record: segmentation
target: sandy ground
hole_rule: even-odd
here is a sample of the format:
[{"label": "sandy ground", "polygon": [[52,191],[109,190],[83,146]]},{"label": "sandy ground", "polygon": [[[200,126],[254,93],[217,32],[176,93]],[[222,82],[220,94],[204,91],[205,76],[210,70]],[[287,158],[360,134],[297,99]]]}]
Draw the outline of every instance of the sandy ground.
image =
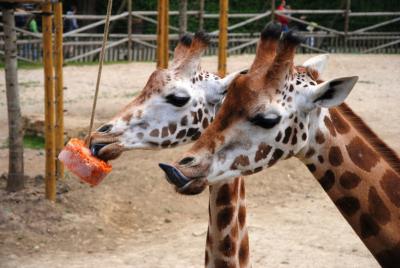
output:
[{"label": "sandy ground", "polygon": [[[57,203],[51,203],[43,199],[43,180],[35,175],[44,173],[44,155],[42,150],[25,150],[26,173],[30,176],[25,191],[8,195],[4,190],[5,180],[0,178],[0,267],[117,267],[202,267],[207,221],[208,192],[196,197],[186,197],[175,194],[172,189],[165,181],[155,163],[174,159],[186,147],[178,149],[154,152],[146,151],[136,151],[127,153],[114,163],[114,170],[100,186],[93,188],[81,184],[74,178],[68,175],[66,180],[58,185]],[[377,263],[348,225],[308,171],[299,161],[293,159],[280,163],[267,171],[247,177],[248,219],[252,263],[254,267],[378,267]],[[399,152],[400,114],[400,55],[332,55],[324,78],[352,75],[359,75],[360,79],[350,97],[348,102],[386,142]],[[97,113],[98,122],[106,120],[142,88],[154,67],[154,63],[133,63],[105,66]],[[90,107],[97,70],[95,66],[65,68],[65,92],[66,128],[84,127],[88,124]],[[43,114],[43,71],[39,70],[20,70],[19,75],[23,114]],[[4,69],[0,72],[0,144],[4,144],[7,138]],[[234,70],[250,65],[253,55],[229,57],[229,69]],[[7,171],[7,151],[3,145],[0,151],[0,174]],[[203,60],[204,69],[216,70],[216,57],[208,57]],[[299,64],[310,55],[301,55],[296,58]]]}]

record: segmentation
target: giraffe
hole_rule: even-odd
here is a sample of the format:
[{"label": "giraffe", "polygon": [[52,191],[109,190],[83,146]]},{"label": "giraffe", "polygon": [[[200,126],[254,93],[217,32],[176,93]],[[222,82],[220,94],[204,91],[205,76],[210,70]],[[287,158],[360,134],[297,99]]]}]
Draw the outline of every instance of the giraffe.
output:
[{"label": "giraffe", "polygon": [[162,165],[167,177],[179,187],[190,188],[193,183],[208,185],[240,175],[249,175],[274,165],[279,161],[295,156],[304,163],[354,230],[382,267],[400,267],[400,160],[396,153],[379,138],[344,102],[357,81],[358,77],[342,77],[323,82],[320,77],[326,62],[326,57],[315,58],[296,68],[292,66],[297,45],[301,42],[301,37],[294,32],[289,32],[283,36],[274,61],[268,69],[255,75],[250,72],[239,76],[232,82],[225,99],[214,121],[209,127],[180,160],[171,165]]},{"label": "giraffe", "polygon": [[[158,69],[150,77],[143,91],[129,104],[120,111],[115,117],[91,134],[91,148],[94,154],[105,160],[116,159],[123,151],[133,149],[160,149],[178,146],[196,140],[214,118],[215,114],[225,95],[229,84],[239,73],[234,73],[222,79],[215,75],[200,69],[200,57],[208,43],[208,37],[202,33],[197,33],[193,38],[188,35],[182,37],[174,52],[173,65],[168,69]],[[249,267],[249,242],[245,218],[246,213],[245,188],[242,178],[238,177],[234,181],[218,183],[210,187],[209,214],[209,224],[206,243],[205,260],[206,267]],[[280,34],[280,28],[273,25],[266,28],[264,32],[273,32],[273,34],[261,39],[257,51],[263,51],[262,58],[250,68],[254,69],[257,65],[267,65],[272,62]],[[228,223],[225,218],[218,217],[219,212],[226,208],[233,213]],[[176,189],[180,192],[191,193],[185,189]],[[239,249],[240,243],[247,246]]]}]

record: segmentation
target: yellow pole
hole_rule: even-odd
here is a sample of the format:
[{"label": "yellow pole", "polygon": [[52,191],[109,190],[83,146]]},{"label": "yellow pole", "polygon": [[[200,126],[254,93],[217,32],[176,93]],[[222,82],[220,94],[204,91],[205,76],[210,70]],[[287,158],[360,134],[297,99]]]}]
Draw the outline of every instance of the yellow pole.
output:
[{"label": "yellow pole", "polygon": [[169,27],[169,0],[165,0],[165,4],[164,13],[165,11],[164,18],[164,25],[163,30],[164,28],[163,37],[163,58],[164,56],[163,63],[163,68],[168,68],[169,52],[168,54],[169,47],[169,43],[168,38],[169,30],[168,25]]},{"label": "yellow pole", "polygon": [[228,30],[227,31],[228,23],[228,11],[229,1],[227,0],[220,0],[219,25],[219,36],[218,57],[218,75],[221,77],[225,76],[226,72],[227,50],[227,42],[228,36],[227,38]]},{"label": "yellow pole", "polygon": [[163,4],[165,0],[158,0],[158,8],[157,27],[157,68],[162,68],[163,64],[163,37],[162,32],[163,34],[164,14],[164,8]]},{"label": "yellow pole", "polygon": [[[63,32],[62,9],[62,2],[58,2],[54,4],[54,15],[55,33],[54,56],[55,80],[55,111],[56,115],[55,122],[55,140],[56,144],[55,149],[56,156],[58,156],[64,145],[64,117],[63,94]],[[57,158],[56,163],[56,171],[57,179],[64,179],[64,167],[62,163]]]},{"label": "yellow pole", "polygon": [[169,6],[169,0],[158,0],[158,17],[157,22],[158,20],[157,27],[157,68],[168,68],[168,61],[169,57],[168,52],[168,30],[169,18],[168,14]]},{"label": "yellow pole", "polygon": [[52,9],[50,1],[43,4],[42,9],[43,14],[42,19],[43,47],[44,80],[45,98],[44,108],[45,118],[45,139],[46,161],[46,171],[45,175],[46,191],[46,198],[55,202],[56,190],[55,165],[55,149],[54,120],[54,88],[53,73],[52,28],[52,19],[51,15]]}]

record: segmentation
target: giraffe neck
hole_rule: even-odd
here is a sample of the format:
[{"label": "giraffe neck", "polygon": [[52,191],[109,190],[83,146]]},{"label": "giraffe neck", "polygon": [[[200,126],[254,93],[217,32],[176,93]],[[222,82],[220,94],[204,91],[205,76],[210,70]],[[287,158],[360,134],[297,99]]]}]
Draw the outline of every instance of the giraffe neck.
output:
[{"label": "giraffe neck", "polygon": [[242,177],[239,177],[230,182],[219,183],[210,187],[209,210],[209,222],[206,247],[205,260],[205,265],[207,268],[216,267],[250,267],[248,232],[246,224],[246,207],[244,181]]},{"label": "giraffe neck", "polygon": [[[300,158],[307,166],[335,204],[350,225],[377,260],[384,267],[397,267],[400,262],[400,176],[388,159],[385,152],[375,146],[377,138],[373,133],[375,140],[365,135],[359,125],[361,121],[356,124],[352,123],[351,118],[336,108],[328,110],[324,109],[311,115],[311,121],[320,123],[310,127],[309,146],[300,153]],[[392,153],[390,148],[385,149]]]}]

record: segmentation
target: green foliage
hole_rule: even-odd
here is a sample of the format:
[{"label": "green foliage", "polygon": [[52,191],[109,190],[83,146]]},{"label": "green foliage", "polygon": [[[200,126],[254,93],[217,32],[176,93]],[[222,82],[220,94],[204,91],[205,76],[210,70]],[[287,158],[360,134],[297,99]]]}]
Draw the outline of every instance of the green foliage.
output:
[{"label": "green foliage", "polygon": [[23,140],[24,148],[37,149],[43,149],[45,146],[45,141],[43,137],[35,136],[31,136],[25,135]]}]

